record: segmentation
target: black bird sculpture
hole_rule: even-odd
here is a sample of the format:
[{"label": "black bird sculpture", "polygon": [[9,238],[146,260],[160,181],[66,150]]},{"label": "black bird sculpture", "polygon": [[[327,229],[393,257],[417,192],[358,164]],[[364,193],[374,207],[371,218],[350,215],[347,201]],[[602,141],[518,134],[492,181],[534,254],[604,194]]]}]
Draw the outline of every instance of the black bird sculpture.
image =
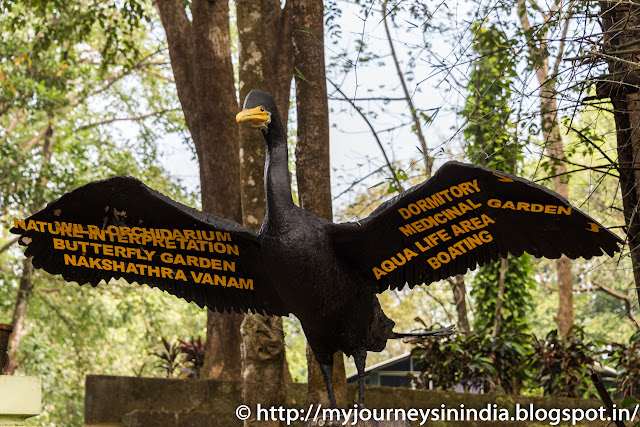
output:
[{"label": "black bird sculpture", "polygon": [[[317,217],[293,204],[287,158],[287,138],[272,97],[256,89],[248,95],[236,121],[246,122],[262,131],[267,149],[265,180],[267,206],[265,220],[258,234],[247,230],[235,222],[192,209],[174,201],[130,177],[119,177],[90,183],[67,193],[24,221],[16,219],[13,232],[21,235],[19,242],[27,247],[24,255],[33,257],[33,265],[72,282],[96,284],[116,278],[153,286],[215,311],[257,312],[272,315],[294,314],[299,318],[308,341],[321,368],[331,403],[335,407],[332,379],[332,355],[339,350],[354,357],[358,372],[359,401],[362,405],[366,352],[383,350],[388,339],[408,336],[393,332],[394,322],[383,313],[376,295],[386,290],[433,283],[509,254],[519,256],[525,251],[537,257],[557,258],[562,255],[588,258],[606,253],[612,257],[622,240],[552,191],[512,175],[482,167],[454,162],[446,163],[429,179],[379,206],[367,219],[339,225]],[[448,333],[448,327],[435,333]]]}]

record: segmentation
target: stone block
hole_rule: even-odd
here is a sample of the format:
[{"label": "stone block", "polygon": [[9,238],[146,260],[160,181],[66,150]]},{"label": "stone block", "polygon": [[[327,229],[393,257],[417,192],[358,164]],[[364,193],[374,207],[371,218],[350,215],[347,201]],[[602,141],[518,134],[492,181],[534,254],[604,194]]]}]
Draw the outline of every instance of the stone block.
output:
[{"label": "stone block", "polygon": [[25,425],[24,420],[40,414],[41,410],[41,385],[40,378],[27,376],[10,376],[0,375],[0,426],[18,426]]}]

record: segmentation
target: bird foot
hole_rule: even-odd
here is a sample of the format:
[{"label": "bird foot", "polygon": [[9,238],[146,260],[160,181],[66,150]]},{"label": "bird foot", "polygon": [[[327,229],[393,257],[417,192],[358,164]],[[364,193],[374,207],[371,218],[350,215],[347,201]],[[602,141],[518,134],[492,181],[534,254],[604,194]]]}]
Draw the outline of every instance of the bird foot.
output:
[{"label": "bird foot", "polygon": [[451,325],[444,328],[439,329],[435,330],[416,333],[393,333],[392,339],[409,338],[423,337],[438,336],[445,336],[455,334],[459,332],[455,330],[454,331],[455,325]]}]

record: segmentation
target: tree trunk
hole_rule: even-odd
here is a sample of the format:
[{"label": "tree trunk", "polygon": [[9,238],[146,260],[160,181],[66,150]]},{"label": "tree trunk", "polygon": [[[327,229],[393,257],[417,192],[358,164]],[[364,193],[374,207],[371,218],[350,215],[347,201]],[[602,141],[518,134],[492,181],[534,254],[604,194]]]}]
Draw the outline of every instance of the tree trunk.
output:
[{"label": "tree trunk", "polygon": [[466,336],[470,335],[471,330],[469,325],[466,302],[466,287],[463,275],[456,275],[453,281],[451,281],[455,307],[456,307],[458,323],[458,329]]},{"label": "tree trunk", "polygon": [[[192,22],[188,17],[182,0],[156,0],[156,5],[166,32],[170,58],[178,94],[188,127],[193,139],[199,163],[203,211],[241,222],[240,176],[238,128],[235,122],[238,107],[236,98],[231,53],[228,2],[220,0],[192,0],[191,5]],[[241,380],[240,327],[243,318],[242,314],[224,314],[208,312],[207,325],[207,349],[202,377],[226,380]]]},{"label": "tree trunk", "polygon": [[[295,66],[301,74],[296,75],[296,103],[298,122],[298,140],[296,148],[296,167],[300,202],[302,208],[320,217],[332,220],[332,204],[330,182],[328,106],[325,73],[323,34],[323,24],[324,8],[321,0],[292,0],[293,57]],[[308,374],[308,394],[307,398],[309,402],[328,404],[328,398],[319,367],[309,348],[307,348]],[[346,378],[342,351],[334,355],[333,381],[338,406],[344,407],[346,403]]]},{"label": "tree trunk", "polygon": [[[557,94],[555,86],[555,76],[550,76],[550,69],[548,57],[546,51],[547,46],[543,42],[540,46],[530,45],[529,50],[529,55],[534,67],[540,85],[539,89],[541,124],[545,148],[552,164],[554,189],[560,195],[568,199],[568,185],[567,181],[565,157],[557,113]],[[555,319],[559,334],[562,338],[566,338],[568,332],[574,324],[573,289],[573,280],[571,270],[571,260],[564,256],[556,261],[558,284],[558,313]],[[519,16],[523,30],[527,31],[531,30],[525,0],[518,0],[517,3]],[[549,32],[547,27],[541,40],[546,40]],[[555,69],[562,58],[557,56]]]},{"label": "tree trunk", "polygon": [[505,288],[505,284],[508,272],[508,258],[506,257],[500,259],[500,265],[498,281],[498,290],[495,309],[493,331],[492,329],[491,337],[494,338],[500,333],[500,321],[502,302],[504,298]]},{"label": "tree trunk", "polygon": [[[18,356],[21,341],[25,334],[25,325],[29,302],[33,292],[34,286],[32,256],[24,260],[23,267],[23,271],[20,281],[12,320],[12,324],[14,328],[8,343],[10,363],[4,374],[10,375],[14,374],[19,365]],[[42,153],[43,155],[43,163],[39,178],[39,186],[43,191],[47,185],[46,170],[51,161],[52,150],[54,141],[53,138],[55,127],[55,117],[49,117],[49,124],[45,127]],[[41,193],[35,205],[40,206],[44,205],[44,200]]]},{"label": "tree trunk", "polygon": [[[277,1],[257,2],[253,0],[237,0],[236,4],[239,40],[239,83],[241,104],[251,90],[260,89],[269,92],[283,110],[280,115],[286,130],[288,112],[290,79],[268,79],[269,74],[277,71],[277,66],[283,64],[291,68],[292,61],[290,49],[282,49],[281,45],[277,52],[268,56],[266,39],[278,38],[283,28],[266,26],[267,16],[276,22],[284,12]],[[243,403],[253,408],[259,403],[263,406],[282,406],[285,400],[285,376],[286,362],[282,318],[248,313],[244,318],[241,329],[242,339],[241,351],[242,355],[242,389]],[[247,229],[258,231],[263,221],[266,207],[263,177],[265,158],[265,145],[261,133],[248,126],[239,127],[243,224]],[[244,421],[245,426],[254,425],[280,425],[277,421],[257,421],[253,418]],[[267,38],[265,27],[274,30]],[[271,59],[271,69],[267,65],[267,58]],[[290,34],[286,39],[290,40]]]},{"label": "tree trunk", "polygon": [[[541,85],[540,90],[540,95],[542,118],[542,129],[546,150],[554,167],[552,169],[554,176],[554,190],[568,200],[568,178],[562,139],[558,122],[555,83],[549,79],[549,70],[548,63],[543,64],[537,69],[538,79]],[[558,311],[555,319],[560,337],[566,338],[575,321],[573,290],[573,279],[571,269],[571,260],[564,255],[556,261],[558,290]]]},{"label": "tree trunk", "polygon": [[29,301],[31,297],[34,287],[33,274],[34,268],[32,264],[32,257],[24,259],[23,266],[23,272],[19,282],[19,286],[12,322],[14,328],[8,343],[10,363],[5,372],[6,375],[13,375],[19,365],[18,356],[21,341],[25,334],[25,324]]},{"label": "tree trunk", "polygon": [[623,206],[627,235],[627,242],[630,250],[636,293],[640,304],[640,219],[638,212],[640,197],[640,118],[640,66],[640,53],[633,49],[625,49],[620,45],[635,45],[640,35],[640,8],[635,4],[624,4],[609,2],[601,2],[602,13],[603,41],[603,48],[606,52],[609,75],[600,79],[597,86],[597,98],[610,98],[613,105],[613,112],[616,125],[619,179],[623,202]]}]

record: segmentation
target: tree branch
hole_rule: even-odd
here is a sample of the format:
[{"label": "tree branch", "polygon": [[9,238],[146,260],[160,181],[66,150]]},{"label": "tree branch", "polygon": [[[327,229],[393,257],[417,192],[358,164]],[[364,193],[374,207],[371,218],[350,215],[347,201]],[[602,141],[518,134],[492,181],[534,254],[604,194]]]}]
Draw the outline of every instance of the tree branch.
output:
[{"label": "tree branch", "polygon": [[424,289],[427,295],[433,299],[441,306],[448,318],[451,324],[455,324],[456,323],[453,316],[452,315],[446,307],[442,300],[432,294],[426,288]]},{"label": "tree branch", "polygon": [[18,241],[19,237],[17,237],[10,240],[1,247],[0,248],[0,254],[1,254],[7,250],[14,244]]},{"label": "tree branch", "polygon": [[174,108],[172,109],[166,109],[162,110],[139,116],[129,117],[115,118],[107,119],[97,122],[86,125],[81,126],[78,130],[85,130],[94,127],[115,122],[120,121],[138,121],[143,120],[147,118],[164,114],[168,112],[177,111],[181,109],[177,108]]},{"label": "tree branch", "polygon": [[154,52],[146,57],[140,62],[136,64],[127,70],[121,70],[112,74],[108,78],[104,79],[107,83],[103,86],[95,90],[88,95],[87,98],[94,96],[103,92],[107,90],[111,87],[117,82],[123,78],[131,74],[132,71],[141,69],[152,66],[161,65],[167,65],[167,62],[143,62],[151,56],[158,52]]},{"label": "tree branch", "polygon": [[19,108],[18,110],[9,123],[7,127],[4,132],[4,135],[5,139],[11,133],[12,133],[15,128],[24,114],[24,108]]},{"label": "tree branch", "polygon": [[[197,98],[194,93],[195,90],[193,84],[195,80],[193,63],[195,50],[193,38],[193,28],[187,16],[183,2],[179,0],[155,0],[154,4],[160,16],[166,35],[169,48],[169,53],[178,96],[185,114],[185,120],[194,140],[198,154],[202,155],[201,151],[199,135],[197,135],[198,127],[194,121],[197,116]],[[202,39],[199,43],[206,43]],[[194,6],[192,3],[192,11]]]},{"label": "tree branch", "polygon": [[37,135],[25,142],[21,147],[23,152],[26,153],[30,151],[40,140],[42,140],[50,129],[51,124],[48,124],[42,128]]},{"label": "tree branch", "polygon": [[423,152],[425,164],[425,172],[428,178],[432,175],[433,159],[428,154],[428,150],[419,119],[417,115],[402,72],[395,50],[387,21],[387,6],[388,0],[384,0],[382,7],[383,22],[386,34],[395,66],[403,91],[413,119],[419,141]]},{"label": "tree branch", "polygon": [[557,55],[554,64],[553,68],[553,72],[550,77],[554,78],[558,74],[560,62],[562,61],[562,57],[564,53],[565,44],[566,38],[568,31],[569,22],[573,14],[573,10],[574,0],[571,0],[568,6],[567,11],[564,22],[564,25]]},{"label": "tree branch", "polygon": [[577,289],[575,290],[579,292],[588,291],[594,290],[600,290],[617,299],[623,302],[625,306],[625,312],[636,328],[636,329],[640,330],[640,324],[638,320],[634,314],[631,310],[632,306],[631,298],[627,295],[613,289],[605,285],[600,284],[592,282],[594,285],[594,287],[586,287]]},{"label": "tree branch", "polygon": [[399,192],[404,191],[402,186],[391,163],[381,142],[373,126],[366,116],[362,112],[355,104],[352,100],[348,98],[334,82],[327,78],[327,81],[332,84],[337,91],[343,96],[343,99],[350,103],[352,106],[364,120],[370,129],[384,157],[386,163],[392,175],[394,181]]},{"label": "tree branch", "polygon": [[521,24],[524,30],[527,31],[531,30],[531,26],[528,18],[528,14],[526,8],[526,4],[525,0],[517,0],[517,4],[519,19],[520,17]]}]

